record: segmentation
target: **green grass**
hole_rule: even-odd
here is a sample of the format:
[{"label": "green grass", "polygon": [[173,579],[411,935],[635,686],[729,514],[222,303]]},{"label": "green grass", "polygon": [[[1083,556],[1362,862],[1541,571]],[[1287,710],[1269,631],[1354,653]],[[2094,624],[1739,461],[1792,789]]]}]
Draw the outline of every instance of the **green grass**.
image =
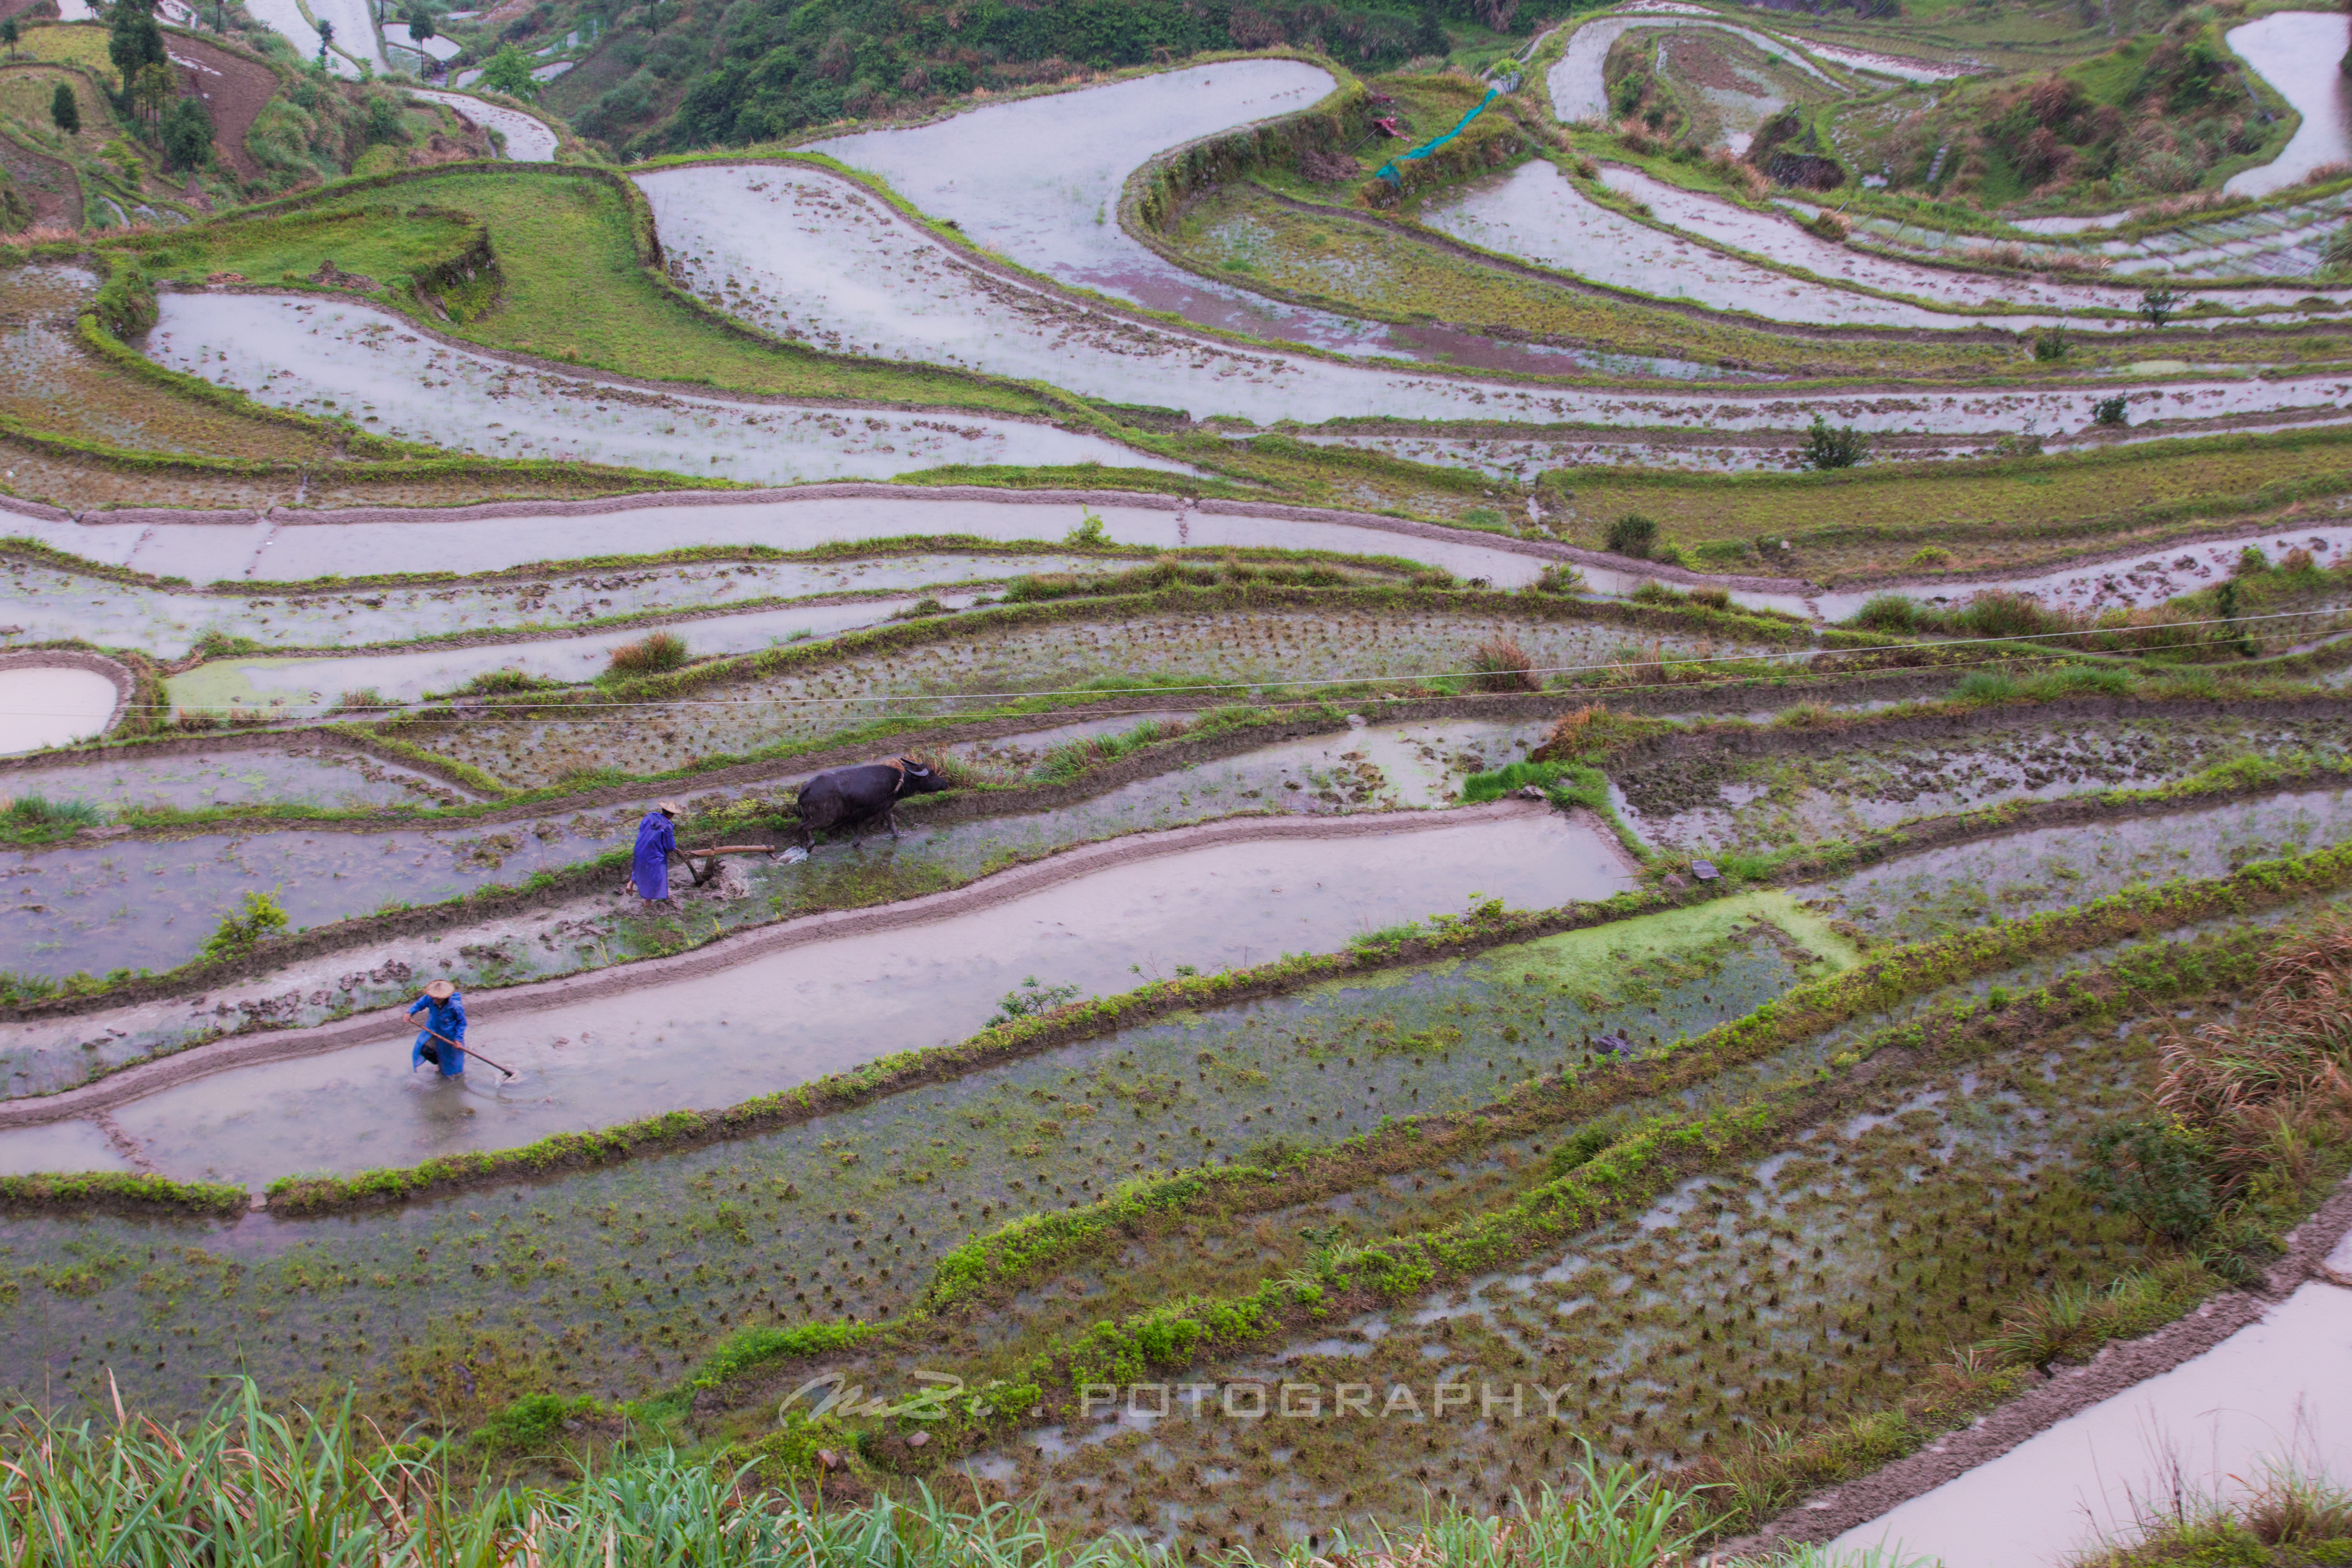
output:
[{"label": "green grass", "polygon": [[1930,542],[1951,551],[1948,573],[2007,572],[2134,532],[2270,510],[2296,500],[2352,490],[2352,433],[2223,437],[2099,452],[1937,468],[1870,465],[1827,474],[1705,475],[1591,468],[1551,470],[1541,485],[1573,521],[1570,542],[1600,545],[1607,521],[1632,510],[1657,519],[1663,534],[1687,544],[1739,540],[1758,541],[1762,564],[1748,570],[1834,581],[1840,574],[1892,573]]},{"label": "green grass", "polygon": [[397,258],[429,255],[450,237],[449,220],[417,208],[462,212],[486,227],[503,278],[498,307],[467,325],[428,321],[414,301],[395,297],[382,301],[439,331],[478,344],[642,376],[760,395],[837,397],[884,403],[946,405],[1030,415],[1066,412],[1056,401],[1007,384],[833,359],[732,330],[663,288],[639,264],[632,214],[621,192],[599,179],[535,168],[509,172],[461,172],[406,181],[390,188],[331,192],[308,203],[319,214],[378,209],[365,223],[319,230],[304,244],[290,243],[301,226],[274,220],[279,208],[183,231],[142,248],[174,254],[200,246],[209,267],[276,281],[288,270],[307,274],[331,257],[348,270],[367,271],[343,253]]}]

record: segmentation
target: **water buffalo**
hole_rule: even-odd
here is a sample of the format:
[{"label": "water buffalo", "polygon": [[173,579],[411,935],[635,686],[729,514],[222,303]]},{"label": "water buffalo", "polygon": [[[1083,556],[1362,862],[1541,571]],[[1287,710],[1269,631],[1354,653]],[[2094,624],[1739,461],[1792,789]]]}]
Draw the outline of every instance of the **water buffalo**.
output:
[{"label": "water buffalo", "polygon": [[802,848],[814,849],[817,831],[849,826],[856,845],[877,821],[887,826],[895,839],[898,835],[894,806],[905,796],[950,789],[950,782],[940,773],[903,757],[895,760],[829,770],[812,776],[797,793],[798,838]]}]

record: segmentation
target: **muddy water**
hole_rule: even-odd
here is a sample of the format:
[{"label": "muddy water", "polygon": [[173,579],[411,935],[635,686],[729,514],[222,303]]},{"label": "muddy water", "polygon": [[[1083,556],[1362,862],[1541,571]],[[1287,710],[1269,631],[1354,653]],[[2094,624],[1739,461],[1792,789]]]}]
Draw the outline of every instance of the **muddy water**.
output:
[{"label": "muddy water", "polygon": [[[2181,1365],[2120,1391],[2055,1424],[2007,1452],[1837,1538],[1830,1549],[1861,1552],[1890,1541],[1907,1552],[1929,1551],[1948,1568],[2052,1568],[2145,1533],[2149,1500],[2174,1496],[2182,1486],[2243,1515],[2258,1505],[2263,1479],[2289,1462],[2327,1477],[2352,1473],[2352,1439],[2336,1411],[2312,1398],[2318,1389],[2352,1386],[2352,1300],[2342,1288],[2314,1279],[2263,1310],[2261,1319]],[[2352,1240],[2339,1243],[2325,1262],[2338,1272],[2352,1272]]]},{"label": "muddy water", "polygon": [[227,1071],[121,1108],[116,1119],[163,1169],[257,1183],[288,1171],[409,1163],[437,1152],[518,1144],[559,1130],[601,1125],[670,1109],[729,1104],[907,1048],[947,1043],[971,1033],[1027,977],[1106,994],[1183,963],[1209,971],[1337,947],[1352,935],[1462,904],[1474,891],[1527,907],[1604,896],[1631,883],[1617,853],[1591,827],[1533,808],[1499,820],[1431,826],[1382,837],[1227,845],[1099,871],[982,911],[750,959],[716,977],[652,983],[625,999],[546,1007],[477,1026],[474,1038],[522,1075],[504,1089],[487,1072],[458,1087],[410,1076],[404,1038],[267,1068]]},{"label": "muddy water", "polygon": [[1103,464],[1182,471],[1183,466],[1096,437],[1063,431],[1050,425],[991,416],[834,408],[635,388],[545,365],[518,365],[421,337],[404,319],[371,307],[268,296],[167,293],[145,348],[161,363],[241,391],[266,404],[352,420],[379,434],[491,456],[605,463],[767,484],[843,478],[882,478],[947,464],[1014,465]]},{"label": "muddy water", "polygon": [[24,666],[0,669],[0,754],[19,753],[66,743],[99,733],[110,717],[119,697],[115,684],[102,673],[79,668]]},{"label": "muddy water", "polygon": [[[1821,278],[1966,309],[2001,304],[2055,312],[2097,308],[2127,312],[2137,310],[2143,292],[2137,286],[2047,282],[2037,278],[1997,276],[1911,263],[1819,238],[1784,213],[1760,213],[1659,181],[1635,169],[1607,164],[1601,177],[1612,189],[1649,205],[1662,223]],[[2203,289],[2196,298],[2240,310],[2294,310],[2312,295],[2310,289]],[[2115,330],[2127,330],[2130,322],[2107,323]]]},{"label": "muddy water", "polygon": [[[707,563],[488,579],[474,577],[415,585],[229,596],[100,579],[21,560],[0,560],[0,581],[15,631],[0,628],[0,644],[74,638],[178,659],[209,631],[272,647],[350,647],[459,632],[551,628],[637,614],[722,608],[730,605],[887,589],[931,590],[1046,573],[1114,571],[1127,563],[1084,555],[941,552],[804,563]],[[347,577],[354,542],[332,526],[314,529],[320,549],[306,558],[298,537],[288,551],[272,550],[271,542],[307,531],[296,526],[164,525],[137,551],[144,564],[193,566],[197,581],[272,576],[284,568],[310,576],[333,570]],[[64,523],[56,531],[104,552],[110,527],[137,537],[144,529]],[[443,525],[494,536],[506,522]],[[493,570],[519,563],[501,560],[479,563]],[[417,563],[413,555],[387,570]],[[360,525],[362,536],[383,525]]]},{"label": "muddy water", "polygon": [[[849,179],[811,167],[701,165],[635,176],[651,202],[676,277],[708,301],[774,334],[831,351],[951,365],[1021,379],[1037,379],[1109,401],[1184,409],[1195,419],[1222,414],[1267,424],[1285,417],[1312,421],[1357,412],[1419,416],[1444,394],[1422,378],[1248,349],[1229,342],[1185,333],[977,267]],[[1565,375],[1584,368],[1573,358],[1512,365],[1511,369]]]},{"label": "muddy water", "polygon": [[[1522,756],[1541,725],[1450,721],[1364,729],[1277,745],[1145,778],[1048,812],[984,817],[926,830],[919,806],[906,813],[907,837],[858,850],[827,845],[807,864],[735,860],[733,885],[695,889],[678,919],[648,921],[633,900],[596,897],[549,908],[538,921],[472,922],[457,939],[456,959],[436,935],[330,959],[292,992],[241,1009],[283,1026],[391,1001],[416,966],[446,968],[469,984],[570,973],[811,910],[872,904],[969,882],[1023,858],[1109,837],[1242,814],[1331,815],[1450,805],[1462,777]],[[673,783],[617,805],[470,826],[394,831],[217,831],[173,840],[74,843],[16,858],[16,905],[0,913],[0,967],[54,975],[120,963],[161,968],[188,958],[247,888],[275,888],[297,929],[518,881],[627,847],[655,796],[688,794]],[[241,1012],[226,999],[171,1024],[142,1023],[117,1032],[77,1024],[26,1030],[0,1052],[11,1093],[38,1092],[77,1080],[86,1059],[112,1064],[177,1045]],[[1131,730],[1150,714],[1132,714],[961,748],[998,777],[1015,782],[1067,741]],[[690,815],[747,801],[786,801],[806,770],[785,766],[772,775],[689,795]],[[785,843],[789,824],[767,818],[726,833],[730,841]],[[688,815],[687,842],[709,842]]]},{"label": "muddy water", "polygon": [[[8,530],[85,559],[206,584],[256,576],[290,582],[338,574],[403,572],[425,559],[449,572],[499,572],[525,564],[718,545],[765,545],[775,550],[802,550],[841,541],[961,532],[985,541],[1062,541],[1093,511],[1111,542],[1160,550],[1192,548],[1274,548],[1398,557],[1511,588],[1535,582],[1548,561],[1485,544],[1473,531],[1438,539],[1366,524],[1146,508],[1107,500],[1087,505],[926,494],[919,489],[904,496],[797,496],[793,499],[686,503],[650,498],[574,517],[523,510],[509,517],[438,517],[428,511],[396,520],[303,525],[294,514],[262,521],[166,521],[140,528],[98,521],[51,521],[5,513]],[[886,561],[846,568],[850,583],[814,583],[809,594],[840,586],[897,588]],[[1087,572],[1099,562],[1033,556],[1033,572]],[[585,581],[567,614],[579,614],[598,581]],[[617,614],[625,598],[605,605],[599,592],[596,614]],[[612,574],[608,581],[633,581],[648,569]],[[674,601],[663,596],[642,603],[647,609]]]},{"label": "muddy water", "polygon": [[1946,581],[1907,586],[1819,594],[1803,602],[1813,613],[1833,621],[1851,617],[1877,592],[1898,592],[1929,605],[1958,605],[1986,590],[2000,589],[2029,594],[2053,606],[2089,611],[2152,606],[2227,578],[2244,549],[2260,548],[2273,564],[2296,548],[2308,551],[2320,566],[2340,560],[2352,546],[2352,525],[2324,525],[2285,532],[2269,531],[2158,549],[2137,559],[2064,567],[2027,576]]},{"label": "muddy water", "polygon": [[554,132],[542,121],[530,114],[496,105],[467,94],[413,88],[404,89],[404,96],[433,101],[453,108],[478,124],[499,132],[505,139],[505,156],[516,162],[545,162],[553,160],[559,142]]},{"label": "muddy water", "polygon": [[[2122,1217],[2098,1215],[2047,1180],[2068,1166],[2076,1130],[2118,1113],[2145,1050],[2110,1038],[2049,1052],[2037,1047],[1885,1093],[1853,1119],[1804,1131],[1770,1156],[1684,1183],[1636,1215],[1540,1252],[1517,1269],[1468,1279],[1292,1340],[1274,1352],[1212,1357],[1188,1373],[1211,1396],[1153,1419],[1129,1415],[1031,1431],[990,1455],[1007,1486],[1064,1517],[1087,1518],[1085,1500],[1155,1534],[1213,1543],[1240,1514],[1274,1539],[1410,1518],[1442,1478],[1441,1500],[1480,1509],[1550,1467],[1577,1438],[1660,1466],[1678,1465],[1753,1425],[1798,1425],[1873,1404],[1982,1324],[1986,1291],[2004,1300],[2037,1279],[2102,1279],[2142,1258]],[[1289,1384],[1318,1389],[1318,1408],[1253,1421],[1227,1391]],[[1331,1390],[1339,1381],[1413,1391],[1387,1423],[1335,1410]],[[1223,1479],[1210,1512],[1187,1478],[1213,1468]],[[1518,1185],[1541,1178],[1538,1151],[1521,1146]],[[1438,1384],[1468,1394],[1449,1412],[1434,1403]],[[2040,1079],[2031,1094],[2006,1083],[2009,1073]]]},{"label": "muddy water", "polygon": [[[1238,125],[1306,109],[1335,86],[1328,73],[1302,62],[1267,59],[1199,67],[985,107],[922,127],[866,132],[810,144],[857,170],[878,174],[925,214],[954,221],[972,241],[1059,282],[1083,287],[1224,331],[1353,353],[1400,351],[1380,324],[1277,303],[1178,268],[1125,234],[1116,212],[1122,184],[1132,171],[1160,151]],[[1041,160],[1037,149],[1051,146],[1055,155]]]},{"label": "muddy water", "polygon": [[[464,689],[476,678],[503,671],[566,683],[584,683],[607,671],[615,649],[644,640],[650,628],[641,626],[588,634],[560,633],[546,638],[328,658],[216,659],[169,679],[165,685],[175,709],[216,712],[256,707],[277,716],[320,716],[332,709],[342,692],[372,692],[395,704]],[[657,629],[684,640],[692,658],[754,652],[903,619],[919,600],[901,596],[749,610],[721,616],[667,623]],[[937,603],[950,610],[968,608],[978,595],[966,592],[936,595]]]},{"label": "muddy water", "polygon": [[1547,85],[1557,117],[1563,121],[1606,121],[1610,110],[1602,71],[1610,48],[1629,31],[1700,28],[1729,33],[1833,90],[1842,91],[1842,86],[1784,40],[1726,23],[1692,17],[1639,15],[1621,15],[1587,23],[1576,31],[1547,77]]},{"label": "muddy water", "polygon": [[1994,839],[1931,850],[1798,890],[1879,940],[1922,941],[1973,926],[1993,917],[2014,918],[2086,902],[2135,884],[2227,875],[2247,862],[2339,844],[2352,832],[2352,790],[2300,792],[2127,821],[2032,830]]},{"label": "muddy water", "polygon": [[475,795],[434,774],[359,752],[333,749],[317,741],[296,738],[278,742],[157,754],[129,752],[55,765],[17,768],[0,773],[0,795],[40,794],[53,801],[89,801],[111,812],[127,807],[173,807],[185,809],[262,802],[342,809],[385,805],[453,805],[475,801]]},{"label": "muddy water", "polygon": [[88,1121],[75,1121],[31,1127],[0,1130],[0,1174],[21,1174],[51,1172],[73,1172],[130,1169],[129,1161],[98,1127]]},{"label": "muddy water", "polygon": [[2352,41],[2352,22],[2343,14],[2285,10],[2229,30],[2224,37],[2229,47],[2287,100],[2303,121],[2276,160],[2232,176],[2222,187],[2227,195],[2260,196],[2299,184],[2316,167],[2352,159],[2352,91],[2338,67]]},{"label": "muddy water", "polygon": [[1237,698],[1248,689],[1319,680],[1362,682],[1462,675],[1480,642],[1505,636],[1517,639],[1538,673],[1601,669],[1668,658],[1746,657],[1784,651],[1772,646],[1678,635],[1654,639],[1605,622],[1529,622],[1501,616],[1441,613],[1405,616],[1346,610],[1325,613],[1205,613],[1014,627],[845,664],[827,661],[696,692],[647,724],[643,716],[590,707],[561,717],[472,715],[458,722],[417,721],[402,729],[403,738],[519,784],[550,783],[584,769],[613,767],[641,774],[671,771],[697,759],[746,755],[791,739],[815,740],[884,716],[950,716],[1015,693],[1097,692],[1162,704],[1137,683],[1159,682],[1198,698]]},{"label": "muddy water", "polygon": [[212,831],[173,839],[126,839],[0,853],[0,884],[12,902],[0,913],[0,969],[59,975],[81,970],[164,969],[187,960],[249,890],[273,891],[297,931],[399,903],[427,904],[570,865],[622,838],[616,829],[599,822],[584,845],[580,826],[548,823],[552,837],[541,838],[530,824],[372,832],[304,829]]},{"label": "muddy water", "polygon": [[[943,1250],[1016,1214],[1080,1203],[1139,1172],[1230,1161],[1276,1142],[1322,1143],[1366,1130],[1402,1110],[1466,1110],[1579,1052],[1583,1034],[1699,1030],[1762,1004],[1818,966],[1797,939],[1754,920],[1788,911],[1720,905],[1260,1002],[1139,1026],[759,1137],[617,1166],[513,1189],[313,1223],[250,1215],[234,1226],[0,1221],[0,1241],[26,1272],[17,1332],[0,1337],[0,1380],[24,1387],[46,1374],[68,1400],[109,1359],[134,1404],[204,1403],[205,1373],[243,1364],[274,1389],[351,1373],[400,1418],[438,1408],[469,1422],[507,1397],[522,1369],[494,1369],[478,1343],[452,1344],[410,1319],[415,1289],[467,1310],[528,1311],[542,1328],[515,1342],[535,1347],[533,1386],[635,1397],[663,1384],[730,1324],[902,1310]],[[1463,1187],[1441,1166],[1438,1194],[1364,1190],[1334,1200],[1354,1225],[1408,1224]],[[1102,1272],[1088,1259],[1053,1292],[1069,1310],[1068,1285]],[[216,1280],[217,1289],[169,1289],[181,1269]],[[1206,1247],[1252,1241],[1213,1219]],[[466,1361],[482,1386],[452,1386],[451,1361]],[[240,1333],[261,1308],[271,1312],[271,1334]],[[175,1244],[144,1268],[134,1261],[166,1237]],[[166,1316],[125,1307],[168,1298]],[[1052,1321],[1024,1299],[1021,1320]]]},{"label": "muddy water", "polygon": [[1939,65],[1911,58],[1887,55],[1805,39],[1802,46],[1810,53],[1821,58],[1864,71],[1920,82],[1948,79],[1969,74],[1972,67]]},{"label": "muddy water", "polygon": [[[1611,185],[1643,199],[1668,223],[1832,280],[1842,279],[1949,303],[1957,310],[1939,310],[1795,277],[1724,254],[1595,204],[1549,163],[1538,162],[1465,185],[1456,196],[1424,212],[1424,222],[1460,239],[1616,288],[1788,321],[1957,329],[1985,324],[1961,311],[2007,300],[2020,307],[2060,311],[2094,306],[2134,307],[2137,290],[2011,282],[1888,259],[1816,239],[1797,226],[1666,185],[1634,172],[1610,165],[1602,175]],[[2292,310],[2309,289],[2226,290],[2218,301],[2242,309]],[[2064,398],[2065,428],[2086,423],[2087,401]],[[2034,325],[2042,316],[2001,315],[1991,323],[2011,329]],[[2130,321],[2076,321],[2084,329],[2126,330]],[[1881,426],[1934,430],[1963,427],[1938,417],[1924,426]],[[2238,395],[2272,406],[2254,383]],[[2046,427],[2060,417],[2055,405],[2042,416]]]},{"label": "muddy water", "polygon": [[[1042,503],[1009,498],[932,495],[918,489],[898,497],[797,497],[762,501],[641,500],[576,516],[524,510],[507,516],[450,516],[424,510],[405,519],[310,524],[285,512],[260,522],[108,524],[94,511],[88,521],[53,521],[0,510],[8,531],[86,559],[207,584],[253,577],[290,583],[325,575],[404,572],[422,560],[459,574],[694,547],[751,545],[797,551],[837,542],[956,534],[985,541],[1061,541],[1093,510],[1112,542],[1154,549],[1248,547],[1311,550],[1402,558],[1512,587],[1536,580],[1546,560],[1492,547],[1473,531],[1434,538],[1364,524],[1149,508],[1109,501]],[[593,602],[597,615],[670,605],[680,598],[650,593],[633,606],[604,584],[648,580],[650,568],[601,574],[552,601],[573,616]],[[895,579],[888,561],[845,568],[847,581],[814,580],[806,589],[916,585],[926,578]],[[1033,571],[1101,569],[1099,562],[1034,556]],[[377,598],[423,620],[430,612],[373,591],[353,598],[370,605]],[[677,595],[689,598],[696,577],[686,572]],[[1017,574],[1012,561],[987,569]],[[458,590],[435,586],[427,597]],[[922,570],[910,556],[904,570]]]},{"label": "muddy water", "polygon": [[2256,757],[2340,765],[2347,747],[2341,725],[2323,721],[2256,725],[2159,721],[2147,723],[2104,724],[2062,734],[2032,729],[1990,731],[1966,742],[1906,742],[1873,747],[1866,742],[1830,753],[1747,762],[1683,761],[1627,772],[1617,780],[1627,821],[1648,843],[1683,852],[1763,852],[1797,844],[1860,837],[1906,823],[2021,800],[2049,800],[2116,789],[2143,789],[2180,779],[2231,759]]}]

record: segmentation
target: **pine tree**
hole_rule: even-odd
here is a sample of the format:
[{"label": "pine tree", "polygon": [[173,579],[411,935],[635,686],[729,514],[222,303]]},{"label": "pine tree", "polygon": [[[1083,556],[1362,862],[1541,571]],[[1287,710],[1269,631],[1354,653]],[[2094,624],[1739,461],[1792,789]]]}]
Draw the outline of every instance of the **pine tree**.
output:
[{"label": "pine tree", "polygon": [[58,131],[67,135],[77,134],[80,127],[78,101],[68,83],[61,80],[56,84],[50,109],[52,121]]}]

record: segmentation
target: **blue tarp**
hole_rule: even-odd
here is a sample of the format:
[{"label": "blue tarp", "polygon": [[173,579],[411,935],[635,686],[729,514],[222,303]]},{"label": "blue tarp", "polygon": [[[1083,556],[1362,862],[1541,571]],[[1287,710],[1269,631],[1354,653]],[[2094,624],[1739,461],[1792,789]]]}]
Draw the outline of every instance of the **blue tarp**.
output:
[{"label": "blue tarp", "polygon": [[1397,167],[1398,163],[1421,161],[1459,136],[1503,90],[1498,87],[1491,87],[1482,100],[1475,107],[1449,132],[1384,163],[1375,174],[1375,177],[1385,180],[1394,186],[1402,187],[1402,173]]}]

